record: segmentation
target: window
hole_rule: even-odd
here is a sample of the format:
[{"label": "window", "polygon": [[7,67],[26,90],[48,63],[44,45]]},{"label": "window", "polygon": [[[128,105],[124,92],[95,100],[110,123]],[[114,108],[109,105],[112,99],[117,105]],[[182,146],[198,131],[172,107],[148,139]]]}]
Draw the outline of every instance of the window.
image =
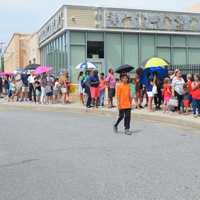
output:
[{"label": "window", "polygon": [[102,41],[88,41],[87,44],[87,58],[104,58],[104,42]]}]

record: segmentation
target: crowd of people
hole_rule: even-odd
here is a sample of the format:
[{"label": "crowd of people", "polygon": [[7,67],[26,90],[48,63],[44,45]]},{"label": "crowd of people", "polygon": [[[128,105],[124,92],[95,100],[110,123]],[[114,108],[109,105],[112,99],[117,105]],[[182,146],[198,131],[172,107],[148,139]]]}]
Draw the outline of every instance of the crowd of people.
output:
[{"label": "crowd of people", "polygon": [[110,69],[108,75],[107,74],[106,78],[104,73],[100,73],[100,76],[97,70],[87,70],[85,73],[81,71],[79,74],[78,79],[78,89],[81,101],[83,105],[85,104],[87,108],[96,107],[100,107],[98,106],[104,107],[105,105],[106,90],[108,94],[108,107],[113,109],[114,105],[114,104],[113,100],[115,96],[116,80],[113,69]]},{"label": "crowd of people", "polygon": [[48,74],[50,73],[44,73],[40,75],[36,75],[33,70],[33,72],[27,73],[27,72],[20,74],[14,75],[16,76],[11,75],[2,77],[0,77],[0,96],[3,97],[7,98],[9,102],[15,102],[13,101],[22,102],[32,102],[40,104],[46,104],[61,103],[65,104],[70,103],[69,95],[70,91],[70,85],[69,76],[68,72],[61,73],[59,77],[53,77],[55,76]]},{"label": "crowd of people", "polygon": [[[117,87],[121,81],[122,75],[127,75],[128,79],[128,84],[130,88],[131,108],[140,109],[147,107],[148,111],[151,112],[157,110],[163,110],[164,113],[171,112],[177,112],[180,114],[188,114],[193,113],[194,117],[200,117],[200,76],[189,74],[184,79],[180,70],[176,70],[173,72],[169,72],[169,75],[162,80],[158,78],[157,73],[148,77],[148,84],[145,85],[141,84],[139,73],[129,74],[129,75],[125,72],[119,76],[120,78],[116,77],[113,69],[109,69],[108,74],[100,73],[100,75],[96,69],[93,70],[89,70],[81,71],[78,76],[78,85],[77,90],[80,97],[80,102],[88,108],[101,107],[105,107],[112,108],[120,104],[115,102],[115,97],[120,98],[117,94]],[[48,73],[44,73],[38,76],[34,72],[18,74],[14,76],[10,76],[0,77],[0,97],[8,98],[8,101],[16,101],[20,102],[27,101],[42,104],[47,104],[60,103],[67,104],[71,102],[70,97],[71,86],[69,74],[65,71],[57,77],[55,77]]]},{"label": "crowd of people", "polygon": [[[128,75],[128,82],[130,89],[131,98],[131,102],[132,108],[139,109],[147,108],[150,113],[156,110],[163,110],[164,113],[171,112],[177,112],[180,114],[190,114],[190,112],[193,112],[194,117],[200,117],[200,76],[196,74],[197,75],[188,74],[185,81],[180,70],[176,69],[174,72],[170,72],[168,76],[161,80],[156,73],[148,77],[148,83],[145,85],[141,84],[140,78],[140,74],[135,73],[129,75],[125,72],[120,75],[120,78],[123,75]],[[116,107],[113,102],[117,88],[118,82],[121,82],[121,78],[119,80],[115,78],[114,70],[110,68],[107,77],[103,72],[99,75],[97,70],[83,72],[80,72],[78,77],[79,87],[79,92],[81,103],[86,105],[88,108],[101,106],[104,107],[105,105],[105,99],[108,99],[108,108]],[[104,97],[107,93],[107,98]],[[118,100],[118,96],[116,95],[116,96]]]}]

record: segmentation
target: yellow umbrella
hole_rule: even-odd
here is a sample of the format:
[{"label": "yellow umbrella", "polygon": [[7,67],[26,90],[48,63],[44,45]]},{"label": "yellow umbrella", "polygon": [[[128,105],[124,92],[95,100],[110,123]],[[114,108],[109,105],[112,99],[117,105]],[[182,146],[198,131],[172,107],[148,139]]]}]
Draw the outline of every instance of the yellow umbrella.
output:
[{"label": "yellow umbrella", "polygon": [[169,64],[166,60],[165,60],[161,58],[157,57],[152,57],[154,58],[151,58],[146,61],[145,62],[143,66],[145,67],[143,68],[161,67],[163,67],[163,68],[170,65]]}]

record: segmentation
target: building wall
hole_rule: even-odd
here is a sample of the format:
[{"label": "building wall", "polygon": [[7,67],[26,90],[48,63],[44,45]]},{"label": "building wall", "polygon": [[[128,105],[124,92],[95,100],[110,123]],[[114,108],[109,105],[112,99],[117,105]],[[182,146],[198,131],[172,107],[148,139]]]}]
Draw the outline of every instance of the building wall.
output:
[{"label": "building wall", "polygon": [[28,47],[27,54],[27,58],[28,56],[27,60],[33,62],[31,63],[36,62],[34,63],[40,64],[40,53],[39,46],[38,37],[39,37],[37,33],[34,33],[27,42],[28,46],[27,49]]},{"label": "building wall", "polygon": [[[200,36],[174,35],[150,34],[115,32],[108,32],[72,31],[64,34],[57,38],[41,49],[43,60],[43,64],[54,66],[56,72],[64,68],[68,68],[71,73],[73,82],[76,82],[77,76],[79,72],[75,67],[80,63],[89,60],[96,64],[100,71],[107,72],[109,67],[115,68],[123,64],[129,64],[135,67],[140,66],[148,57],[157,56],[162,57],[172,64],[200,64]],[[87,58],[87,41],[104,41],[104,59],[97,59],[99,58],[91,59]],[[69,36],[69,44],[67,39]]]},{"label": "building wall", "polygon": [[[66,68],[70,71],[74,82],[76,81],[78,72],[75,68],[79,63],[84,62],[88,60],[96,64],[99,70],[106,73],[109,67],[115,68],[122,64],[129,64],[138,67],[148,58],[154,56],[162,57],[172,64],[200,64],[200,14],[196,13],[171,12],[157,11],[122,9],[78,6],[62,6],[43,26],[39,31],[40,38],[39,42],[41,53],[41,63],[45,65],[50,65],[54,67],[54,72],[58,73],[61,69]],[[88,41],[104,41],[104,58],[98,58],[94,56],[92,59],[88,57]]]},{"label": "building wall", "polygon": [[47,44],[40,49],[41,57],[40,55],[41,64],[43,65],[52,66],[54,69],[54,73],[57,73],[63,69],[68,67],[69,66],[68,61],[68,49],[69,51],[68,44],[68,33],[66,32],[53,39]]},{"label": "building wall", "polygon": [[67,7],[67,23],[68,27],[88,28],[96,28],[96,11],[95,9],[87,8],[88,7],[83,8],[77,7],[78,8],[73,7],[69,7],[68,9]]},{"label": "building wall", "polygon": [[[103,63],[102,61],[103,68],[99,69],[106,72],[109,67],[115,68],[123,64],[129,64],[135,67],[137,67],[143,63],[147,59],[153,56],[157,56],[161,57],[165,59],[172,64],[200,64],[200,36],[174,35],[143,34],[135,33],[119,33],[108,32],[102,33],[104,36],[104,52],[105,54]],[[72,68],[73,75],[77,76],[77,72],[74,67],[81,62],[87,60],[87,41],[90,41],[89,32],[70,32],[70,54],[71,56],[70,65]],[[98,60],[93,60],[93,62],[98,64]]]},{"label": "building wall", "polygon": [[28,44],[30,40],[31,36],[32,35],[27,35],[29,36],[21,36],[19,40],[19,55],[20,53],[19,60],[19,67],[25,67],[28,63],[28,58],[29,44]]},{"label": "building wall", "polygon": [[5,52],[4,59],[4,69],[5,71],[9,71],[9,72],[14,70],[19,67],[20,67],[20,39],[21,35],[19,34],[14,34]]},{"label": "building wall", "polygon": [[40,56],[38,40],[38,35],[36,34],[25,34],[15,33],[9,43],[5,52],[4,59],[4,70],[10,72],[11,72],[17,69],[17,68],[24,67],[28,65],[30,60],[33,63],[34,60],[39,63],[40,61]]}]

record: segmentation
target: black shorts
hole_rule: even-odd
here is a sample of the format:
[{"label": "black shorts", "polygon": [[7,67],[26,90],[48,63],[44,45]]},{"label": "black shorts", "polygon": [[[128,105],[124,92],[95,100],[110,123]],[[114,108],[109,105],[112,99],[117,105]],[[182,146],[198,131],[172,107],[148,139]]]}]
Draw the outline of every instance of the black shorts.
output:
[{"label": "black shorts", "polygon": [[13,91],[9,90],[8,95],[9,98],[12,97],[13,93]]},{"label": "black shorts", "polygon": [[46,93],[47,98],[48,97],[53,96],[53,91],[51,92]]},{"label": "black shorts", "polygon": [[108,97],[111,98],[115,97],[115,88],[108,88]]}]

